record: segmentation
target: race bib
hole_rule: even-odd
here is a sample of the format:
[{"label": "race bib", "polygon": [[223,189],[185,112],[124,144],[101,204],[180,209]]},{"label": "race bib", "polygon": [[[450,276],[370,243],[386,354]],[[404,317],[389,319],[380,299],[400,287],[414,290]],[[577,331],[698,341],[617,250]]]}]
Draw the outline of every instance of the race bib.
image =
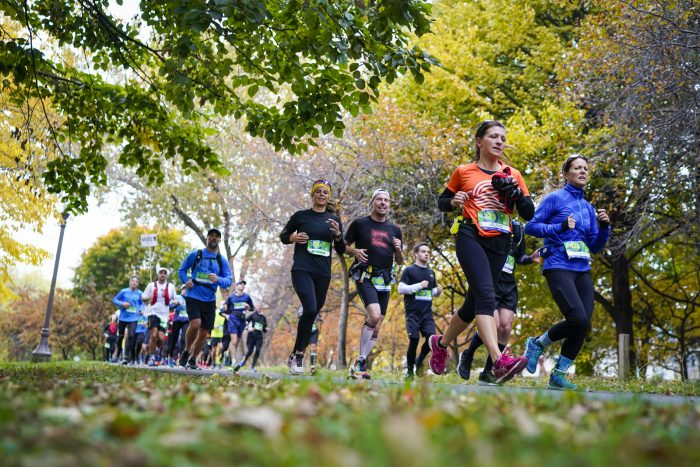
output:
[{"label": "race bib", "polygon": [[110,348],[110,344],[106,342],[104,345],[104,348],[108,348],[106,349]]},{"label": "race bib", "polygon": [[241,310],[245,309],[245,303],[243,302],[234,302],[233,305],[234,309],[237,310]]},{"label": "race bib", "polygon": [[590,260],[590,251],[587,245],[582,241],[570,241],[568,242],[564,242],[564,246],[569,259],[585,259]]},{"label": "race bib", "polygon": [[132,304],[128,309],[127,311],[131,313],[137,313],[138,311],[135,305]]},{"label": "race bib", "polygon": [[419,301],[432,301],[432,290],[430,289],[422,289],[424,290],[420,290],[415,293],[415,299]]},{"label": "race bib", "polygon": [[209,279],[209,273],[199,271],[201,272],[196,272],[195,277],[196,282],[211,284],[212,283]]},{"label": "race bib", "polygon": [[510,233],[510,216],[504,212],[492,210],[483,210],[478,212],[478,223],[481,228],[486,231],[497,231],[503,233]]},{"label": "race bib", "polygon": [[307,249],[311,254],[320,256],[327,257],[331,255],[331,243],[326,241],[318,240],[308,240],[307,243]]},{"label": "race bib", "polygon": [[386,283],[383,277],[381,276],[375,276],[371,278],[371,282],[377,291],[382,292],[386,292],[391,290],[391,285]]},{"label": "race bib", "polygon": [[259,331],[263,331],[264,327],[264,326],[262,322],[254,322],[253,327],[255,330]]},{"label": "race bib", "polygon": [[508,255],[508,256],[504,265],[501,271],[509,274],[513,274],[514,269],[515,265],[515,259],[512,255]]},{"label": "race bib", "polygon": [[316,323],[314,322],[312,326],[312,333],[317,331],[318,329],[318,327]]}]

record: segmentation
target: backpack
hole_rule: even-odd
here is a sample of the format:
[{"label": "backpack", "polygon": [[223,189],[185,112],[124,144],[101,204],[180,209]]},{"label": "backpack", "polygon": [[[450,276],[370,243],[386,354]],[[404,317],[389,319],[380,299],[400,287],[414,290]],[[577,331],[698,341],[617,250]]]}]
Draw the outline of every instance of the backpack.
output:
[{"label": "backpack", "polygon": [[[203,253],[202,249],[197,250],[197,254],[191,269],[193,272],[196,268],[197,264],[201,261]],[[220,274],[223,270],[222,262],[222,258],[220,253],[217,253],[216,258],[219,268],[219,269]]]},{"label": "backpack", "polygon": [[[165,305],[168,306],[170,305],[169,289],[169,285],[170,283],[166,281],[165,289],[164,291],[164,295]],[[154,305],[157,301],[157,291],[158,293],[157,285],[157,281],[155,281],[154,284],[154,290],[151,302],[151,305]]]}]

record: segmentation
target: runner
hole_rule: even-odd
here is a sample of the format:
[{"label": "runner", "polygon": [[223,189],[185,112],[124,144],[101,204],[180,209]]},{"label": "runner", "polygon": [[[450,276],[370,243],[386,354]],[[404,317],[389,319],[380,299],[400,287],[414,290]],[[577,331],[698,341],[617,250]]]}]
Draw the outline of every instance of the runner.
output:
[{"label": "runner", "polygon": [[180,336],[185,333],[189,322],[189,319],[187,315],[184,296],[187,290],[185,284],[181,288],[181,295],[177,295],[174,301],[171,301],[170,306],[174,311],[169,339],[168,340],[168,360],[167,364],[172,367],[174,365],[176,354],[176,350],[180,341]]},{"label": "runner", "polygon": [[554,370],[550,376],[549,388],[560,390],[567,389],[574,390],[578,387],[567,380],[566,374],[580,351],[591,323],[594,303],[594,291],[590,271],[590,254],[599,252],[608,240],[610,229],[610,222],[605,209],[596,210],[584,197],[584,188],[589,178],[588,159],[579,155],[573,155],[566,160],[561,170],[566,183],[564,187],[547,195],[539,206],[534,217],[525,227],[525,233],[544,239],[544,247],[540,249],[540,256],[544,258],[543,271],[552,295],[564,318],[538,338],[528,337],[526,346],[527,370],[534,374],[540,356],[546,347],[555,342],[562,340],[561,352]]},{"label": "runner", "polygon": [[[509,341],[518,301],[518,289],[514,274],[515,264],[524,265],[540,262],[539,252],[535,251],[531,256],[526,254],[523,228],[517,220],[512,219],[512,234],[509,253],[506,262],[503,267],[499,281],[495,284],[496,308],[494,315],[497,325],[497,333],[499,349],[505,349]],[[457,372],[463,379],[468,380],[470,376],[473,357],[475,352],[483,343],[478,333],[475,332],[468,348],[460,354]],[[489,354],[483,370],[478,377],[479,384],[486,385],[495,385],[495,377],[492,372],[493,362]]]},{"label": "runner", "polygon": [[256,367],[263,343],[263,334],[268,332],[268,328],[266,318],[261,310],[256,309],[245,318],[248,324],[247,345],[247,352],[241,363],[235,367],[234,372],[245,366],[248,359],[255,351],[251,368],[251,372],[257,372]]},{"label": "runner", "polygon": [[143,301],[148,304],[145,315],[148,317],[148,330],[150,334],[149,340],[148,361],[148,366],[156,366],[156,360],[160,361],[161,354],[160,352],[165,336],[166,327],[168,323],[170,303],[176,298],[176,290],[172,283],[168,282],[169,269],[163,267],[158,267],[157,275],[157,279],[154,283],[149,283],[142,296]]},{"label": "runner", "polygon": [[144,364],[144,356],[146,351],[146,347],[149,343],[149,338],[151,336],[147,333],[148,329],[148,318],[144,313],[144,306],[139,311],[134,334],[134,339],[135,343],[134,346],[136,350],[133,364]]},{"label": "runner", "polygon": [[211,333],[211,364],[212,368],[220,366],[220,356],[223,357],[222,348],[222,341],[224,334],[224,328],[226,321],[226,317],[218,312],[215,317],[214,327]]},{"label": "runner", "polygon": [[247,284],[246,280],[239,280],[236,284],[234,293],[230,294],[223,306],[223,310],[227,317],[227,321],[228,333],[230,341],[228,348],[232,367],[236,372],[239,367],[237,357],[237,349],[246,325],[246,311],[254,311],[255,307],[252,298],[244,291]]},{"label": "runner", "polygon": [[116,319],[114,316],[112,316],[109,323],[107,323],[103,330],[103,334],[105,338],[104,357],[104,362],[112,363],[114,355],[116,349],[116,345],[118,330]]},{"label": "runner", "polygon": [[347,247],[342,239],[342,224],[329,202],[331,194],[331,184],[325,180],[318,180],[313,183],[310,193],[312,204],[312,208],[295,212],[288,221],[280,234],[280,239],[283,244],[294,244],[294,256],[291,274],[293,287],[301,302],[303,311],[298,323],[297,334],[293,350],[288,359],[290,374],[304,374],[303,358],[316,318],[324,305],[331,278],[331,249],[335,249],[336,253],[342,255]]},{"label": "runner", "polygon": [[[435,273],[427,266],[430,259],[430,249],[427,243],[421,242],[414,246],[415,263],[404,270],[398,286],[398,293],[404,295],[405,317],[409,343],[407,351],[407,378],[412,378],[414,373],[420,375],[424,359],[430,352],[429,339],[435,332],[435,324],[432,312],[432,296],[441,296],[442,288],[436,284]],[[416,353],[421,333],[425,339],[417,360]]]},{"label": "runner", "polygon": [[[139,282],[139,278],[134,275],[130,277],[129,287],[121,290],[112,300],[113,304],[120,308],[118,327],[117,351],[122,356],[122,364],[125,365],[135,360],[135,340],[134,335],[139,312],[142,306],[142,292],[138,290]],[[126,350],[123,350],[124,333],[127,328],[129,331],[126,344]]]},{"label": "runner", "polygon": [[186,345],[180,357],[179,365],[191,369],[198,369],[196,359],[205,343],[209,332],[213,329],[216,310],[216,292],[218,287],[225,289],[232,284],[232,276],[228,260],[218,253],[218,248],[221,238],[221,232],[217,229],[210,229],[207,233],[207,249],[196,250],[190,253],[178,270],[180,281],[185,284],[188,291],[185,297],[187,312],[190,320],[186,336]]},{"label": "runner", "polygon": [[378,189],[373,192],[370,203],[371,215],[352,221],[345,236],[348,254],[356,257],[350,269],[350,276],[355,282],[358,293],[366,309],[366,320],[361,329],[359,355],[354,365],[350,366],[350,377],[357,378],[370,379],[366,361],[377,339],[383,317],[386,313],[393,279],[393,263],[403,264],[402,237],[400,228],[387,219],[390,203],[390,195],[386,189]]},{"label": "runner", "polygon": [[488,120],[481,123],[476,132],[476,161],[459,166],[452,175],[448,184],[438,200],[439,210],[446,212],[459,208],[462,213],[455,220],[453,231],[456,235],[456,254],[469,285],[465,302],[452,318],[444,336],[434,335],[429,339],[431,350],[430,367],[435,374],[444,374],[448,354],[447,345],[466,329],[468,323],[475,319],[478,331],[492,359],[497,383],[504,383],[522,371],[526,364],[525,357],[512,357],[498,347],[497,328],[494,313],[496,305],[494,284],[498,283],[509,249],[511,226],[510,217],[516,208],[521,217],[529,220],[535,211],[526,185],[519,171],[503,163],[501,159],[506,143],[506,128],[498,121]]}]

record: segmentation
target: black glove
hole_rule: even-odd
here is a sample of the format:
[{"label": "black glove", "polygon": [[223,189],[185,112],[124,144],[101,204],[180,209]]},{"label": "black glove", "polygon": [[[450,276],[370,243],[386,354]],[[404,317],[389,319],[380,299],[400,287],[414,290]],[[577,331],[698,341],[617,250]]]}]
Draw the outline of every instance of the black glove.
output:
[{"label": "black glove", "polygon": [[497,172],[493,174],[491,181],[492,186],[498,194],[503,196],[515,186],[516,188],[517,186],[514,178],[506,173]]}]

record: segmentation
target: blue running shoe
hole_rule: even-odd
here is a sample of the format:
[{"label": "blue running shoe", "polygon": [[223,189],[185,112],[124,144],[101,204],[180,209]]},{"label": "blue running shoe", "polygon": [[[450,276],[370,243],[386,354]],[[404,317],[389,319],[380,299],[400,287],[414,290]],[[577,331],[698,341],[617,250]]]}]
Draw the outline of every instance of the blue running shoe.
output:
[{"label": "blue running shoe", "polygon": [[544,347],[543,347],[533,338],[531,337],[526,340],[526,350],[524,355],[527,359],[527,364],[526,368],[529,373],[534,374],[537,368],[537,365],[540,357],[544,351]]},{"label": "blue running shoe", "polygon": [[574,391],[578,389],[577,385],[570,382],[566,379],[566,374],[564,371],[555,369],[552,373],[550,377],[548,388],[552,390],[570,390]]}]

